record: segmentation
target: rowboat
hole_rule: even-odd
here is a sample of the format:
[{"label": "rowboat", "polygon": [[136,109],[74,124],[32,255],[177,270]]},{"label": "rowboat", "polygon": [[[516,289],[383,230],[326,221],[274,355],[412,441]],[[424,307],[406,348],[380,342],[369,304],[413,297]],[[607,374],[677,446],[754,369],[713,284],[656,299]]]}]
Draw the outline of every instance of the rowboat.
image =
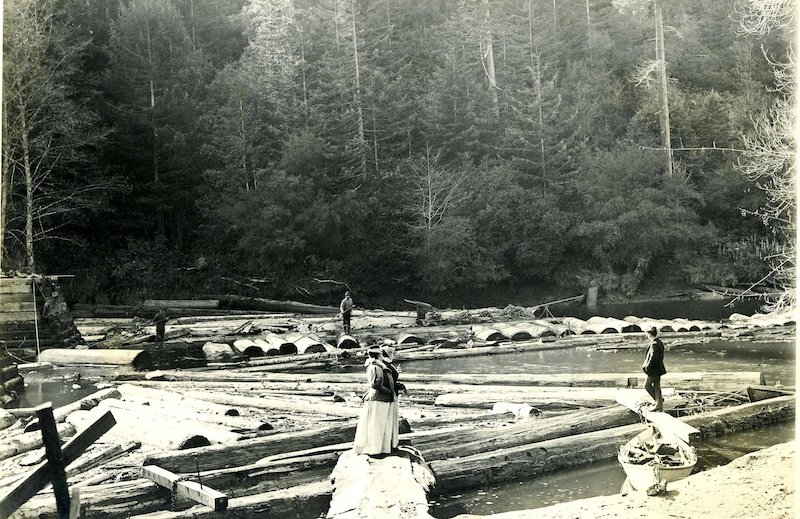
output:
[{"label": "rowboat", "polygon": [[662,435],[657,426],[652,425],[619,448],[618,459],[628,477],[628,481],[635,490],[651,493],[657,493],[659,488],[664,489],[667,483],[682,479],[690,475],[697,462],[697,457],[695,449],[678,436],[670,434]]}]

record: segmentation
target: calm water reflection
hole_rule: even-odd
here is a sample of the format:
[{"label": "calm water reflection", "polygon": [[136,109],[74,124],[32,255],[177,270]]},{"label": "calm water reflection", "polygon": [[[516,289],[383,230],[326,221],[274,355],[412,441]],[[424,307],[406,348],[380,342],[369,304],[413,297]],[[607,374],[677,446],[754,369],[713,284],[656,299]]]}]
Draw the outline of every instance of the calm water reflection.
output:
[{"label": "calm water reflection", "polygon": [[[594,350],[589,347],[562,349],[502,355],[457,358],[414,362],[403,366],[404,371],[416,373],[517,373],[534,377],[536,373],[588,373],[639,372],[645,350]],[[716,340],[671,346],[669,337],[665,337],[664,341],[667,348],[665,363],[668,371],[762,371],[768,384],[795,385],[795,343],[785,341],[777,342],[728,341]],[[643,337],[639,336],[629,338],[630,344],[644,343]]]}]

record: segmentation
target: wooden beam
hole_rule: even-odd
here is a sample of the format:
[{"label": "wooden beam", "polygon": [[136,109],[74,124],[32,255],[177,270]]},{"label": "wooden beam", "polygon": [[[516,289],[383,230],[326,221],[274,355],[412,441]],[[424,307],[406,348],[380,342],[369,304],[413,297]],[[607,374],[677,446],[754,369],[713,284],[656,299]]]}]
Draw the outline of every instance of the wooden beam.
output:
[{"label": "wooden beam", "polygon": [[37,407],[36,412],[43,439],[44,446],[50,474],[49,475],[53,488],[59,517],[65,519],[69,516],[70,506],[70,498],[65,471],[65,464],[61,448],[61,439],[57,431],[51,401]]},{"label": "wooden beam", "polygon": [[[49,462],[42,462],[36,466],[29,475],[14,485],[5,497],[0,500],[0,519],[4,519],[10,516],[13,512],[45,486],[50,480],[50,470]],[[91,424],[74,436],[70,441],[65,444],[61,450],[63,461],[66,465],[78,458],[82,452],[107,431],[116,424],[112,412],[106,412]]]},{"label": "wooden beam", "polygon": [[167,470],[154,465],[146,465],[141,468],[142,476],[152,481],[161,486],[171,490],[176,496],[185,497],[199,503],[210,507],[218,513],[226,510],[228,503],[228,496],[225,494],[194,481],[185,481],[179,476]]}]

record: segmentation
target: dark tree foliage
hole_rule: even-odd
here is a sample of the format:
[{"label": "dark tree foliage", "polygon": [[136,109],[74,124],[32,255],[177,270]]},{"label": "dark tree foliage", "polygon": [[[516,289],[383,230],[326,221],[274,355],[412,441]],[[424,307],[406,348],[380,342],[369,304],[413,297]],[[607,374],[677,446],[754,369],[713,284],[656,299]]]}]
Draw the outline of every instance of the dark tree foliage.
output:
[{"label": "dark tree foliage", "polygon": [[[76,272],[77,297],[89,301],[131,302],[147,297],[209,294],[236,291],[251,295],[333,302],[346,282],[361,301],[397,302],[414,294],[432,298],[497,286],[534,285],[557,291],[581,291],[594,282],[611,294],[634,295],[647,280],[729,284],[756,280],[765,274],[761,259],[782,243],[757,219],[742,215],[764,205],[764,195],[736,169],[743,132],[752,127],[752,116],[771,103],[773,76],[761,48],[780,59],[788,52],[785,40],[774,34],[757,40],[737,34],[733,0],[680,0],[665,6],[665,44],[675,175],[664,179],[655,84],[642,73],[655,58],[652,8],[644,1],[460,0],[94,0],[75,2],[19,0],[13,4],[73,9],[62,34],[83,35],[80,52],[64,56],[71,72],[58,77],[72,104],[84,110],[71,127],[83,158],[58,178],[79,185],[78,179],[121,179],[128,189],[104,194],[82,222],[68,226],[77,252],[65,260],[64,247],[37,244],[40,269]],[[4,259],[21,258],[6,232]],[[425,219],[424,207],[435,207],[436,217]],[[94,121],[93,135],[81,121]]]}]

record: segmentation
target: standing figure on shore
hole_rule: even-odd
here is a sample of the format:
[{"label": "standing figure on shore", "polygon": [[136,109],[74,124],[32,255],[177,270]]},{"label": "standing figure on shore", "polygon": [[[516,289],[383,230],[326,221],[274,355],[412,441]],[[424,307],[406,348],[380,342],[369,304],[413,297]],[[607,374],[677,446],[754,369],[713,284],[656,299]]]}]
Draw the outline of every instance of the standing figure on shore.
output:
[{"label": "standing figure on shore", "polygon": [[393,357],[395,350],[392,345],[385,344],[381,348],[382,360],[388,369],[392,378],[395,392],[395,398],[392,404],[392,409],[391,418],[393,431],[392,436],[392,449],[398,448],[399,442],[399,422],[400,418],[399,411],[399,395],[402,391],[406,396],[408,393],[404,384],[398,382],[399,375],[399,371],[393,363]]},{"label": "standing figure on shore", "polygon": [[372,456],[391,454],[392,449],[398,445],[397,428],[397,423],[392,421],[393,413],[393,404],[396,399],[394,381],[391,371],[381,359],[381,350],[379,344],[372,344],[367,351],[368,357],[365,363],[368,389],[363,398],[364,403],[356,429],[353,445],[356,454],[366,454]]},{"label": "standing figure on shore", "polygon": [[650,342],[642,366],[643,370],[647,376],[645,384],[645,388],[649,395],[654,399],[656,404],[655,411],[663,411],[663,399],[661,389],[660,379],[666,372],[664,364],[664,344],[657,336],[658,330],[653,326],[647,333]]},{"label": "standing figure on shore", "polygon": [[353,307],[353,301],[349,291],[346,291],[343,299],[340,304],[340,312],[342,317],[343,327],[343,334],[350,334],[351,324],[351,315]]}]

